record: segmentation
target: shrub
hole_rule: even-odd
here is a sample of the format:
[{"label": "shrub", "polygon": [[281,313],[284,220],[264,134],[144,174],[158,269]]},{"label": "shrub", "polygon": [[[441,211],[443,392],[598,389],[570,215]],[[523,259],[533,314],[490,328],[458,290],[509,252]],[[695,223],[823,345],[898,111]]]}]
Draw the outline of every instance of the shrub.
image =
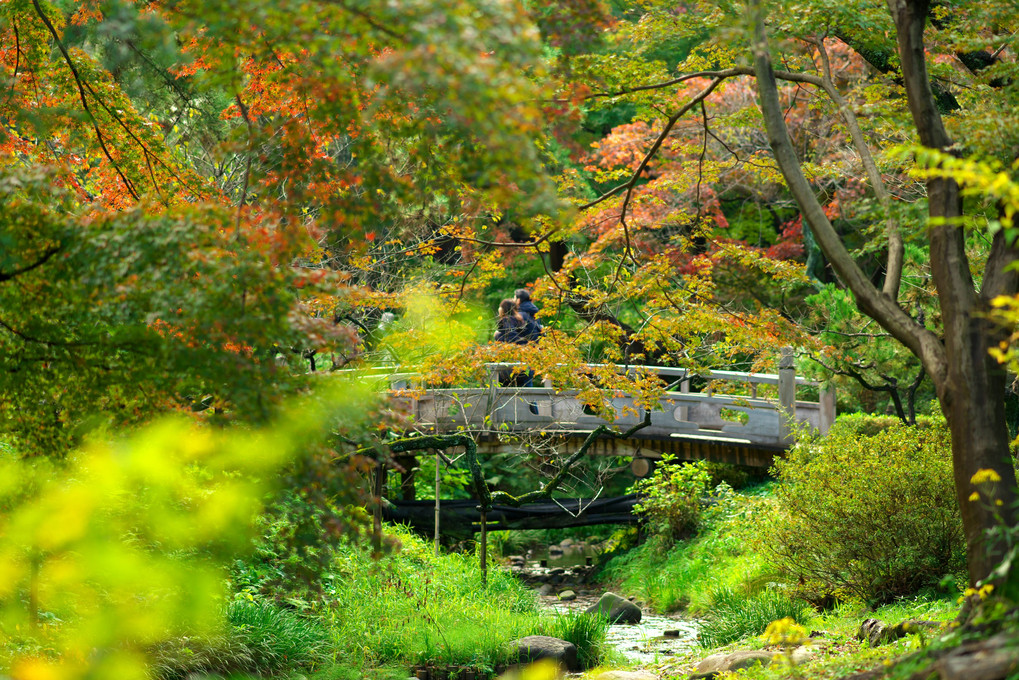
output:
[{"label": "shrub", "polygon": [[783,575],[799,585],[800,592],[810,597],[853,596],[870,602],[885,602],[937,584],[946,573],[962,572],[965,567],[965,545],[953,484],[949,432],[942,422],[921,428],[892,424],[870,437],[861,434],[865,429],[857,419],[838,420],[826,437],[796,444],[785,459],[776,460],[775,470],[782,483],[776,493],[776,511],[762,527],[763,546]]},{"label": "shrub", "polygon": [[657,467],[651,477],[636,481],[632,491],[641,495],[640,501],[633,509],[644,518],[650,533],[658,537],[665,548],[670,547],[675,541],[690,535],[696,527],[700,514],[702,498],[707,492],[710,475],[704,462],[676,464],[673,456],[664,453],[661,464]]}]

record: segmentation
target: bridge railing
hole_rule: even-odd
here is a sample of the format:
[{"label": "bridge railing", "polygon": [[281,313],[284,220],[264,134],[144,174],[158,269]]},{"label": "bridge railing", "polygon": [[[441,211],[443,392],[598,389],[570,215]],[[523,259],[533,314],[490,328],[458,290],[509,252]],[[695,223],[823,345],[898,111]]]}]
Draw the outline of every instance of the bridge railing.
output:
[{"label": "bridge railing", "polygon": [[[825,434],[835,418],[835,394],[817,383],[796,376],[790,357],[784,357],[777,374],[712,371],[691,372],[684,368],[648,366],[617,367],[622,371],[656,375],[667,382],[667,390],[651,414],[651,426],[640,431],[641,439],[704,439],[716,442],[782,448],[790,443],[793,429],[805,425]],[[422,387],[418,373],[375,371],[376,378],[389,384],[393,401],[407,410],[417,424],[442,432],[465,428],[472,431],[571,433],[587,432],[607,422],[624,428],[642,421],[644,412],[629,395],[610,398],[611,414],[597,415],[580,400],[577,390],[558,389],[547,380],[539,387],[499,387],[498,372],[517,364],[488,364],[489,378],[484,386],[433,389]],[[817,387],[818,401],[796,399],[796,386]],[[777,396],[758,396],[758,386],[777,386]],[[708,381],[703,391],[692,391],[691,382],[696,376]],[[742,387],[745,394],[731,394],[733,383]],[[721,383],[727,385],[726,389],[714,389]]]}]

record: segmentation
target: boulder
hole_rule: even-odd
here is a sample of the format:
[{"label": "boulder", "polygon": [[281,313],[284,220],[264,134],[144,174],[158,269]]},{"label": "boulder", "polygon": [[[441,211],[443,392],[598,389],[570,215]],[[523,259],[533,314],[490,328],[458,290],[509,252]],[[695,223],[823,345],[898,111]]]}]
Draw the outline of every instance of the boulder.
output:
[{"label": "boulder", "polygon": [[567,589],[559,593],[558,598],[563,601],[574,601],[577,597],[576,593],[572,590]]},{"label": "boulder", "polygon": [[573,643],[549,636],[527,636],[510,643],[511,649],[516,651],[519,663],[529,663],[543,659],[552,659],[570,671],[579,671],[577,648]]},{"label": "boulder", "polygon": [[762,650],[744,650],[735,652],[714,654],[701,661],[696,668],[698,675],[693,677],[711,677],[712,674],[749,668],[756,665],[767,666],[771,663],[776,653]]},{"label": "boulder", "polygon": [[642,616],[641,609],[633,603],[611,592],[605,592],[596,604],[587,609],[585,613],[598,614],[605,617],[611,623],[640,623]]},{"label": "boulder", "polygon": [[857,639],[867,642],[873,647],[897,640],[909,634],[924,631],[935,632],[941,628],[941,624],[936,622],[920,620],[907,620],[895,625],[889,625],[879,620],[871,618],[863,621],[857,633]]}]

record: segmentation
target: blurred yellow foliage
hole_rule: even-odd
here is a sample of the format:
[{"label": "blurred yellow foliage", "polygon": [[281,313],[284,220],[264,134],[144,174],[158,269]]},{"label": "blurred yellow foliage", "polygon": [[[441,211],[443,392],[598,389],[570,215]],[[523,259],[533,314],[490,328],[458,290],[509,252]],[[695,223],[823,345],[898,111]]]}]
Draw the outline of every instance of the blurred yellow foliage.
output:
[{"label": "blurred yellow foliage", "polygon": [[182,634],[208,634],[221,627],[225,601],[225,563],[250,545],[252,522],[279,471],[313,439],[321,438],[335,418],[357,419],[360,387],[345,385],[294,404],[284,419],[262,430],[214,430],[180,418],[156,423],[132,436],[94,444],[73,453],[62,463],[8,456],[0,461],[0,667],[19,680],[63,680],[82,677],[124,680],[149,677],[146,652],[162,640]]}]

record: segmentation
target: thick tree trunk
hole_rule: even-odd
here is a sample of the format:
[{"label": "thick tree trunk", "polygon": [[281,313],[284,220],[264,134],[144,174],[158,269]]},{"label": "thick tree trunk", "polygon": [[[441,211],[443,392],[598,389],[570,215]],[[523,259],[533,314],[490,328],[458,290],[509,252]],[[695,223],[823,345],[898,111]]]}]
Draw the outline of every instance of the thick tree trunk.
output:
[{"label": "thick tree trunk", "polygon": [[[1009,254],[999,233],[985,272],[984,294],[978,294],[972,278],[961,222],[963,206],[958,184],[951,178],[934,178],[927,183],[930,230],[930,252],[932,272],[941,307],[948,374],[934,385],[952,434],[955,487],[967,541],[969,574],[971,583],[986,577],[1003,556],[1004,544],[988,537],[988,531],[1001,521],[1013,525],[1017,495],[1004,409],[1005,372],[988,351],[1005,337],[1004,331],[987,321],[984,315],[989,309],[988,295],[1015,292],[1015,276],[1004,271]],[[930,0],[887,0],[896,28],[900,62],[911,114],[922,145],[946,151],[953,145],[936,106],[927,71],[923,35]],[[982,469],[994,470],[1001,479],[978,501],[971,501],[973,474]]]},{"label": "thick tree trunk", "polygon": [[[967,559],[971,585],[988,575],[1003,557],[1005,546],[1000,540],[988,540],[987,531],[1000,523],[1010,526],[1015,524],[1016,483],[1010,453],[1004,406],[1006,379],[1004,370],[987,352],[1000,332],[986,321],[964,313],[961,318],[952,318],[951,329],[946,318],[946,347],[950,356],[949,373],[946,383],[938,388],[939,401],[951,429],[955,486],[967,542]],[[980,501],[971,501],[970,496],[977,489],[971,482],[972,477],[981,469],[995,470],[1002,480],[992,485],[982,485]]]},{"label": "thick tree trunk", "polygon": [[[970,272],[961,223],[962,203],[958,185],[952,179],[935,179],[928,183],[931,265],[941,307],[945,337],[939,338],[907,316],[892,297],[879,291],[863,276],[822,210],[801,169],[786,128],[766,38],[760,0],[750,0],[755,30],[753,49],[762,110],[774,155],[792,192],[841,280],[853,292],[860,310],[878,322],[919,358],[932,380],[952,434],[955,485],[967,541],[969,574],[972,584],[986,577],[1001,559],[1005,544],[987,535],[998,523],[1015,524],[1016,480],[1011,461],[1004,408],[1005,372],[990,355],[988,350],[1006,337],[1004,331],[988,321],[985,314],[994,295],[1013,294],[1017,288],[1016,275],[1005,267],[1017,258],[1016,248],[1007,246],[1000,231],[996,236],[984,275],[983,289],[978,293]],[[887,0],[896,25],[901,67],[914,124],[922,145],[946,151],[952,146],[936,106],[927,75],[923,42],[924,24],[929,6],[929,0]],[[984,468],[996,472],[1001,481],[978,489],[985,493],[978,501],[971,501],[973,475]]]}]

